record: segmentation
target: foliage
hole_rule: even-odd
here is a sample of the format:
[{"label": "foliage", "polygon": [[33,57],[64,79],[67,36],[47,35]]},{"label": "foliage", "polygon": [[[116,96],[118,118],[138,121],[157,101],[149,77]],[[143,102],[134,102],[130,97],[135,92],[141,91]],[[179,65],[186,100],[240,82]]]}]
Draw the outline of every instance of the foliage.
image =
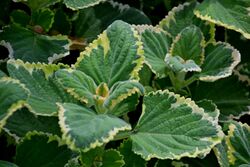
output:
[{"label": "foliage", "polygon": [[[236,0],[232,2],[225,0],[205,0],[201,2],[183,0],[173,1],[167,0],[128,2],[130,6],[119,1],[103,0],[1,0],[0,5],[4,7],[0,14],[0,48],[2,56],[0,60],[0,143],[1,153],[14,152],[6,158],[0,154],[0,166],[11,167],[49,166],[54,167],[101,167],[190,166],[199,166],[244,167],[250,165],[250,128],[246,121],[250,112],[250,67],[247,48],[250,36],[249,0]],[[156,12],[159,8],[165,12],[165,18]],[[6,143],[13,145],[11,149]]]}]

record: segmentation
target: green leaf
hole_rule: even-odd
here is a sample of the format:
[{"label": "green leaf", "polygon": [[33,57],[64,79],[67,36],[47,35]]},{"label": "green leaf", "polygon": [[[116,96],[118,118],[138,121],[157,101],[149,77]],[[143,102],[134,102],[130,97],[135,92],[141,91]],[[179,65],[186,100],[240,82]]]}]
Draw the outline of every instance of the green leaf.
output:
[{"label": "green leaf", "polygon": [[151,22],[145,14],[141,11],[137,9],[117,2],[112,1],[108,1],[92,7],[90,7],[79,11],[79,15],[77,19],[73,22],[75,35],[79,37],[83,37],[85,39],[89,42],[93,40],[104,30],[111,24],[116,20],[122,20],[128,23],[133,24],[151,24]]},{"label": "green leaf", "polygon": [[250,85],[250,62],[249,62],[242,64],[238,65],[236,69],[234,70],[234,74],[237,75],[240,81],[245,82],[249,85]]},{"label": "green leaf", "polygon": [[42,10],[37,10],[33,12],[32,13],[31,17],[31,21],[33,25],[37,26],[37,25],[42,27],[45,32],[48,32],[52,26],[52,25],[54,21],[54,12],[52,10],[48,9],[40,9]]},{"label": "green leaf", "polygon": [[0,160],[0,166],[3,167],[19,167],[13,163],[12,163],[5,161]]},{"label": "green leaf", "polygon": [[219,43],[211,44],[207,45],[205,49],[205,60],[202,66],[201,65],[202,71],[198,75],[200,80],[203,81],[212,82],[222,78],[225,78],[231,75],[233,70],[235,67],[240,61],[241,57],[239,51],[234,48],[233,47],[226,43],[218,42]]},{"label": "green leaf", "polygon": [[199,107],[204,109],[204,113],[205,111],[209,116],[213,117],[214,120],[218,122],[218,120],[220,112],[217,107],[213,102],[213,101],[205,99],[201,100],[196,102],[196,103]]},{"label": "green leaf", "polygon": [[7,76],[4,72],[0,70],[0,78],[5,77]]},{"label": "green leaf", "polygon": [[10,54],[9,56],[10,58],[21,59],[24,61],[33,62],[42,62],[51,63],[58,59],[59,59],[68,55],[69,53],[69,41],[67,37],[65,36],[60,35],[56,36],[49,36],[38,34],[25,28],[15,25],[4,27],[3,32],[0,33],[0,39],[4,40],[6,42],[10,45],[7,49],[8,49]]},{"label": "green leaf", "polygon": [[28,98],[29,92],[26,87],[17,80],[10,78],[6,77],[2,77],[0,80],[0,109],[1,107],[0,114],[0,130],[1,132],[1,128],[5,125],[7,119],[17,110],[22,107],[25,102],[26,99]]},{"label": "green leaf", "polygon": [[86,8],[99,4],[100,2],[107,1],[105,0],[63,0],[64,4],[69,8],[73,10],[76,10]]},{"label": "green leaf", "polygon": [[[133,95],[134,95],[135,93],[138,98],[138,94],[141,95],[145,94],[144,93],[144,89],[142,85],[139,82],[135,81],[121,81],[123,82],[118,82],[113,85],[109,92],[109,95],[106,100],[105,98],[104,105],[104,106],[108,108],[109,110],[108,114],[109,113],[118,116],[120,116],[128,112],[129,112],[129,110],[125,110],[121,108],[119,108],[120,103],[124,101]],[[137,99],[134,102],[134,104],[137,104]],[[130,104],[128,105],[132,105],[132,106],[134,105]]]},{"label": "green leaf", "polygon": [[58,2],[60,2],[60,0],[12,0],[15,2],[22,2],[26,4],[30,7],[32,11],[35,11],[41,9],[46,8],[57,3]]},{"label": "green leaf", "polygon": [[63,167],[71,157],[72,156],[72,152],[68,149],[66,145],[62,145],[57,136],[50,135],[43,133],[33,132],[29,132],[25,137],[17,146],[15,162],[21,167],[29,167],[33,166],[38,167]]},{"label": "green leaf", "polygon": [[102,33],[97,40],[94,41],[82,52],[75,65],[75,68],[82,71],[89,76],[94,79],[95,83],[99,86],[102,82],[107,83],[108,87],[111,87],[115,83],[119,81],[123,81],[131,79],[139,80],[139,72],[142,67],[143,61],[144,60],[142,46],[140,39],[136,31],[128,24],[124,22],[120,21],[116,21],[106,29],[107,30]]},{"label": "green leaf", "polygon": [[78,100],[82,102],[88,104],[86,105],[91,106],[95,104],[95,99],[96,89],[97,87],[93,79],[84,73],[78,70],[64,69],[62,70],[57,71],[55,75],[58,80],[63,86],[66,91],[73,96]]},{"label": "green leaf", "polygon": [[198,4],[197,2],[193,2],[191,3],[187,2],[185,3],[173,8],[163,20],[161,20],[158,26],[166,31],[174,38],[185,28],[192,25],[195,25],[201,29],[207,42],[214,41],[215,35],[215,28],[213,24],[210,24],[199,19],[195,16],[193,12],[195,8]]},{"label": "green leaf", "polygon": [[64,167],[81,167],[81,165],[78,159],[80,157],[75,157],[77,158],[73,158],[69,160],[67,164],[64,165]]},{"label": "green leaf", "polygon": [[68,16],[64,11],[63,8],[59,8],[55,13],[54,20],[52,27],[52,31],[57,32],[55,33],[60,33],[65,35],[69,35],[71,31],[72,25],[70,20]]},{"label": "green leaf", "polygon": [[224,79],[211,83],[199,83],[192,91],[192,98],[196,100],[208,99],[213,101],[217,106],[220,111],[220,119],[221,121],[233,118],[238,118],[245,114],[249,113],[250,100],[249,95],[249,87],[246,87],[246,85],[238,80],[238,78],[234,76]]},{"label": "green leaf", "polygon": [[20,138],[25,136],[29,131],[35,131],[53,134],[56,135],[61,136],[60,128],[58,122],[58,118],[56,117],[51,117],[37,116],[30,112],[27,108],[23,108],[23,109],[17,111],[12,114],[8,119],[3,129],[10,135],[14,137],[18,142]]},{"label": "green leaf", "polygon": [[96,166],[100,165],[101,162],[100,162],[102,158],[102,156],[104,153],[104,148],[102,147],[97,147],[95,148],[90,150],[86,152],[81,152],[81,156],[80,156],[82,164],[87,167],[92,166]]},{"label": "green leaf", "polygon": [[118,151],[114,150],[106,150],[103,156],[103,162],[102,167],[120,167],[124,166],[125,162],[123,161],[123,157]]},{"label": "green leaf", "polygon": [[141,155],[144,159],[148,160],[152,158],[167,159],[179,159],[183,157],[194,157],[207,155],[213,147],[221,141],[223,134],[220,127],[213,117],[209,116],[203,109],[198,107],[191,99],[186,99],[166,90],[164,91],[152,92],[144,97],[143,106],[143,112],[138,123],[135,128],[134,133],[131,137],[133,144],[133,151],[137,154]]},{"label": "green leaf", "polygon": [[187,27],[180,32],[176,37],[172,44],[170,51],[171,56],[180,56],[184,61],[193,60],[197,65],[201,65],[203,63],[204,59],[204,53],[205,41],[202,33],[200,29],[197,27],[193,25],[188,27]]},{"label": "green leaf", "polygon": [[59,123],[63,133],[63,138],[72,150],[81,150],[85,152],[96,147],[101,146],[106,143],[113,139],[118,132],[127,130],[131,130],[131,126],[122,120],[116,117],[109,115],[102,114],[98,115],[95,112],[88,108],[74,104],[69,103],[59,104]]},{"label": "green leaf", "polygon": [[48,116],[55,115],[57,112],[57,107],[56,102],[69,102],[73,100],[71,96],[68,95],[57,81],[51,76],[54,71],[60,69],[62,65],[58,65],[52,64],[51,65],[41,64],[40,63],[36,64],[24,63],[20,60],[16,61],[12,60],[9,60],[7,65],[10,76],[16,79],[20,80],[20,82],[24,84],[29,90],[31,94],[27,101],[30,111],[37,115],[41,115]]},{"label": "green leaf", "polygon": [[229,161],[227,155],[227,150],[228,152],[226,145],[225,140],[223,140],[222,143],[219,144],[214,147],[213,150],[217,158],[218,162],[219,163],[221,167],[229,167],[230,165],[229,166]]},{"label": "green leaf", "polygon": [[152,27],[153,26],[148,26],[142,25],[144,26],[136,26],[136,29],[140,32],[143,44],[143,46],[146,64],[149,66],[153,73],[155,73],[157,77],[161,78],[165,77],[168,71],[166,64],[164,60],[166,56],[166,55],[169,51],[172,40],[170,36],[164,31],[160,29]]},{"label": "green leaf", "polygon": [[123,155],[125,163],[124,167],[146,167],[146,161],[132,151],[132,142],[129,140],[127,140],[123,142],[119,148],[120,153]]},{"label": "green leaf", "polygon": [[11,12],[10,17],[11,21],[14,23],[20,24],[20,25],[25,27],[26,26],[30,23],[30,19],[31,19],[30,17],[25,11],[21,10],[15,10]]},{"label": "green leaf", "polygon": [[165,58],[167,68],[173,71],[179,73],[177,72],[182,72],[197,71],[201,71],[201,68],[192,60],[185,60],[182,58],[178,56],[172,56],[169,54],[167,54]]},{"label": "green leaf", "polygon": [[239,122],[235,122],[229,125],[229,127],[228,135],[226,137],[226,142],[228,149],[228,153],[227,151],[229,162],[230,164],[234,166],[239,166],[244,164],[249,165],[250,163],[250,128],[247,124],[237,123]]},{"label": "green leaf", "polygon": [[208,1],[204,1],[199,5],[197,6],[194,12],[196,16],[200,18],[224,27],[228,29],[231,29],[241,33],[246,38],[250,39],[250,18],[249,13],[250,1],[248,0],[239,0],[231,2],[230,0],[230,2],[226,0],[206,0]]}]

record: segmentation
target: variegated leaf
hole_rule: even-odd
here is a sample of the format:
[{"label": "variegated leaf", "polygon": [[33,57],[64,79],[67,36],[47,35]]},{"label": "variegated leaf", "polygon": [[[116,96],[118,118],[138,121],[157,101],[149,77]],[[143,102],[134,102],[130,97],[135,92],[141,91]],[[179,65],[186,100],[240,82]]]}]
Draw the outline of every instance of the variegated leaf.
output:
[{"label": "variegated leaf", "polygon": [[195,8],[198,4],[197,2],[193,2],[191,3],[187,2],[185,3],[173,8],[163,20],[161,20],[158,26],[158,27],[162,28],[169,33],[170,33],[173,38],[174,38],[185,28],[191,25],[195,25],[201,29],[207,42],[212,41],[214,41],[215,35],[215,28],[213,24],[208,24],[210,23],[201,20],[196,17],[193,12]]},{"label": "variegated leaf", "polygon": [[220,143],[223,136],[223,133],[217,121],[194,103],[191,99],[186,99],[166,90],[164,91],[153,92],[144,97],[143,106],[143,112],[137,125],[134,130],[134,134],[130,135],[133,142],[133,151],[141,156],[145,159],[148,160],[152,158],[167,159],[179,159],[183,157],[194,157],[207,155],[216,144]]},{"label": "variegated leaf", "polygon": [[141,68],[144,60],[142,46],[138,33],[128,24],[122,21],[116,21],[111,25],[95,40],[82,52],[75,65],[75,68],[82,71],[93,79],[97,85],[100,85],[102,82],[107,83],[108,87],[110,87],[115,83],[119,81],[124,81],[130,79],[134,79],[139,80],[138,73]]},{"label": "variegated leaf", "polygon": [[100,2],[107,1],[105,0],[63,0],[63,1],[67,7],[73,10],[76,10],[86,8],[99,4]]},{"label": "variegated leaf", "polygon": [[6,121],[13,113],[14,112],[23,106],[29,95],[29,92],[27,88],[17,80],[10,78],[6,77],[2,77],[0,80],[0,130],[1,132],[1,128],[5,125]]},{"label": "variegated leaf", "polygon": [[240,61],[241,57],[240,53],[234,48],[228,44],[227,43],[217,42],[219,43],[211,44],[207,45],[205,49],[205,60],[202,66],[201,65],[202,70],[201,73],[197,74],[199,77],[200,81],[212,82],[222,78],[226,78],[232,74],[233,70]]},{"label": "variegated leaf", "polygon": [[92,110],[88,108],[74,104],[68,103],[59,104],[59,123],[63,133],[63,138],[71,149],[76,150],[81,150],[85,152],[96,147],[101,146],[106,143],[113,139],[118,132],[127,130],[131,130],[131,126],[122,120],[116,117],[110,115],[102,114],[97,114]]},{"label": "variegated leaf", "polygon": [[24,84],[30,92],[30,96],[27,101],[30,111],[38,115],[54,115],[57,113],[57,109],[56,102],[68,102],[72,101],[72,97],[68,95],[57,81],[52,76],[53,72],[61,68],[62,65],[58,65],[52,64],[51,65],[43,64],[38,63],[38,64],[23,63],[22,61],[18,60],[17,61],[13,60],[9,60],[7,65],[9,74],[13,78],[20,80],[20,82]]},{"label": "variegated leaf", "polygon": [[237,0],[233,1],[223,0],[206,0],[201,3],[201,4],[197,6],[194,12],[196,16],[202,19],[216,24],[225,27],[225,28],[234,30],[238,32],[242,33],[242,35],[249,39],[250,39],[250,14],[249,16],[250,1],[248,0]]}]

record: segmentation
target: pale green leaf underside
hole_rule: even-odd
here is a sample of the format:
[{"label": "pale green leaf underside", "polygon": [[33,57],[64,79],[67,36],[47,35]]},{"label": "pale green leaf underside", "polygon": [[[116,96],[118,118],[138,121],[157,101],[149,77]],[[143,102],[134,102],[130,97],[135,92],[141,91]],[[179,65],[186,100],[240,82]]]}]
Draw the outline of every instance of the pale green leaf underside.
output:
[{"label": "pale green leaf underside", "polygon": [[158,26],[166,31],[171,34],[172,38],[174,38],[185,28],[192,25],[195,25],[201,29],[204,35],[206,41],[213,41],[214,39],[215,33],[215,29],[213,25],[205,22],[199,19],[195,16],[193,12],[198,3],[197,2],[193,2],[191,3],[187,2],[185,3],[173,8],[163,20],[161,20]]},{"label": "pale green leaf underside", "polygon": [[165,59],[166,65],[167,66],[169,70],[176,72],[183,72],[196,71],[200,72],[201,70],[201,68],[192,60],[187,60],[187,61],[182,58],[178,56],[171,56],[168,54],[167,54]]},{"label": "pale green leaf underside", "polygon": [[172,44],[170,51],[170,54],[173,56],[179,56],[186,61],[191,60],[193,60],[197,65],[201,65],[203,63],[204,57],[204,51],[205,41],[202,33],[200,29],[197,27],[193,25],[188,27],[187,27],[180,32],[176,37]]},{"label": "pale green leaf underside", "polygon": [[6,123],[6,119],[13,114],[13,112],[20,108],[26,99],[28,98],[29,92],[25,87],[25,86],[18,81],[11,78],[5,77],[4,77],[0,79],[0,129]]},{"label": "pale green leaf underside", "polygon": [[93,6],[99,4],[100,2],[107,1],[105,0],[63,0],[63,1],[67,7],[73,10],[76,10],[91,7],[89,6]]},{"label": "pale green leaf underside", "polygon": [[196,16],[204,20],[217,24],[226,28],[234,30],[238,32],[242,33],[243,36],[249,39],[250,39],[250,17],[249,13],[250,1],[248,0],[237,0],[233,1],[223,0],[207,0],[202,2],[199,6],[197,6],[194,12]]},{"label": "pale green leaf underside", "polygon": [[226,137],[226,142],[228,150],[227,152],[230,165],[237,166],[250,164],[250,128],[247,124],[237,123],[239,122],[235,122],[229,125],[228,137],[227,135]]},{"label": "pale green leaf underside", "polygon": [[215,44],[210,44],[206,46],[205,51],[205,60],[202,66],[201,65],[202,71],[198,75],[200,80],[210,82],[216,81],[216,80],[227,77],[231,75],[236,65],[240,62],[241,56],[238,50],[237,50],[228,44],[226,43],[219,42]]},{"label": "pale green leaf underside", "polygon": [[[30,108],[29,109],[34,113],[38,115],[54,115],[57,113],[57,109],[56,102],[67,102],[72,101],[71,97],[67,94],[56,80],[50,76],[47,76],[46,72],[52,71],[60,68],[60,66],[54,65],[32,64],[27,63],[25,64],[20,61],[14,61],[10,60],[7,65],[10,76],[16,79],[20,80],[21,83],[25,84],[25,85],[30,92],[30,96],[27,101],[28,104]],[[43,67],[44,67],[44,70],[38,68]]]},{"label": "pale green leaf underside", "polygon": [[57,167],[64,166],[70,158],[71,158],[72,154],[71,150],[65,145],[62,145],[62,142],[60,138],[54,135],[50,135],[45,133],[37,132],[33,131],[35,132],[29,132],[22,140],[17,146],[15,160],[15,162],[18,166],[23,167],[32,167],[30,166],[39,167]]},{"label": "pale green leaf underside", "polygon": [[212,147],[219,143],[222,137],[222,132],[217,122],[200,108],[192,101],[179,96],[167,91],[160,91],[151,93],[144,97],[143,106],[143,112],[135,129],[135,133],[131,137],[133,144],[133,151],[136,153],[141,155],[144,159],[148,160],[154,157],[161,159],[179,159],[183,157],[196,157],[200,155],[205,155],[209,153]]},{"label": "pale green leaf underside", "polygon": [[153,73],[154,73],[159,77],[161,78],[166,76],[168,71],[166,64],[164,60],[169,50],[172,40],[167,33],[160,29],[157,29],[153,27],[149,26],[137,26],[136,28],[138,29],[141,34],[141,36],[143,44],[144,54],[147,65],[149,66]]},{"label": "pale green leaf underside", "polygon": [[85,103],[89,106],[95,105],[94,104],[94,96],[96,93],[96,89],[97,87],[95,83],[92,78],[88,76],[84,73],[83,72],[78,70],[74,70],[68,69],[69,70],[64,69],[56,72],[55,75],[59,82],[62,84],[66,91],[76,98],[78,100]]},{"label": "pale green leaf underside", "polygon": [[233,76],[231,76],[231,77],[216,81],[217,82],[209,83],[199,83],[196,87],[192,92],[192,98],[196,100],[208,99],[213,101],[217,106],[220,111],[220,121],[225,120],[233,118],[238,118],[245,114],[249,114],[250,99],[249,95],[250,89],[245,84],[240,82],[237,77]]},{"label": "pale green leaf underside", "polygon": [[141,24],[151,24],[151,21],[149,19],[142,11],[130,6],[126,4],[126,5],[110,0],[104,3],[101,3],[92,7],[87,8],[79,11],[79,15],[77,19],[73,22],[73,26],[75,34],[79,37],[83,37],[85,39],[89,42],[93,41],[96,37],[111,24],[116,20],[121,20],[126,22],[130,24],[140,25]]},{"label": "pale green leaf underside", "polygon": [[143,62],[143,54],[142,45],[139,39],[137,32],[128,24],[122,21],[116,21],[106,29],[107,30],[102,33],[97,40],[93,41],[85,50],[78,59],[76,65],[75,63],[75,68],[82,71],[93,79],[97,85],[101,84],[102,82],[107,83],[108,87],[111,87],[114,83],[118,81],[122,81],[130,79],[134,79],[138,80],[138,73],[142,66]]},{"label": "pale green leaf underside", "polygon": [[112,116],[103,114],[97,115],[95,112],[88,108],[74,104],[68,103],[59,104],[59,123],[63,133],[63,138],[71,149],[87,151],[91,149],[96,147],[101,146],[106,143],[113,139],[118,132],[127,130],[131,130],[131,126],[122,120],[117,117]]},{"label": "pale green leaf underside", "polygon": [[25,28],[15,25],[10,25],[12,26],[5,27],[3,31],[3,32],[0,33],[0,39],[10,44],[10,47],[8,49],[10,54],[9,56],[10,58],[19,59],[30,62],[40,62],[51,63],[56,60],[60,58],[64,57],[69,54],[69,41],[67,37],[65,36],[60,35],[56,36],[49,36],[38,34]]}]

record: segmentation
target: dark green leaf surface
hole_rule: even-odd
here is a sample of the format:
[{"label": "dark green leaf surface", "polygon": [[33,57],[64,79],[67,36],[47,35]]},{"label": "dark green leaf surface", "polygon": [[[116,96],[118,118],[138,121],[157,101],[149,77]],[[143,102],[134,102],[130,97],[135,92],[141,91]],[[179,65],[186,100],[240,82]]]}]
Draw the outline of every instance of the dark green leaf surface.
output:
[{"label": "dark green leaf surface", "polygon": [[0,166],[3,167],[19,167],[13,163],[12,163],[5,161],[0,160]]},{"label": "dark green leaf surface", "polygon": [[72,152],[68,149],[66,145],[61,145],[60,141],[59,141],[58,137],[50,135],[43,133],[31,132],[26,135],[26,137],[17,145],[16,156],[15,161],[18,166],[23,167],[32,167],[30,166],[39,167],[64,167],[64,166],[71,157],[72,156]]},{"label": "dark green leaf surface", "polygon": [[31,21],[33,25],[40,26],[42,27],[44,31],[48,32],[50,28],[51,28],[54,21],[54,12],[52,10],[48,9],[40,9],[42,10],[37,10],[33,12],[32,13],[31,17]]}]

